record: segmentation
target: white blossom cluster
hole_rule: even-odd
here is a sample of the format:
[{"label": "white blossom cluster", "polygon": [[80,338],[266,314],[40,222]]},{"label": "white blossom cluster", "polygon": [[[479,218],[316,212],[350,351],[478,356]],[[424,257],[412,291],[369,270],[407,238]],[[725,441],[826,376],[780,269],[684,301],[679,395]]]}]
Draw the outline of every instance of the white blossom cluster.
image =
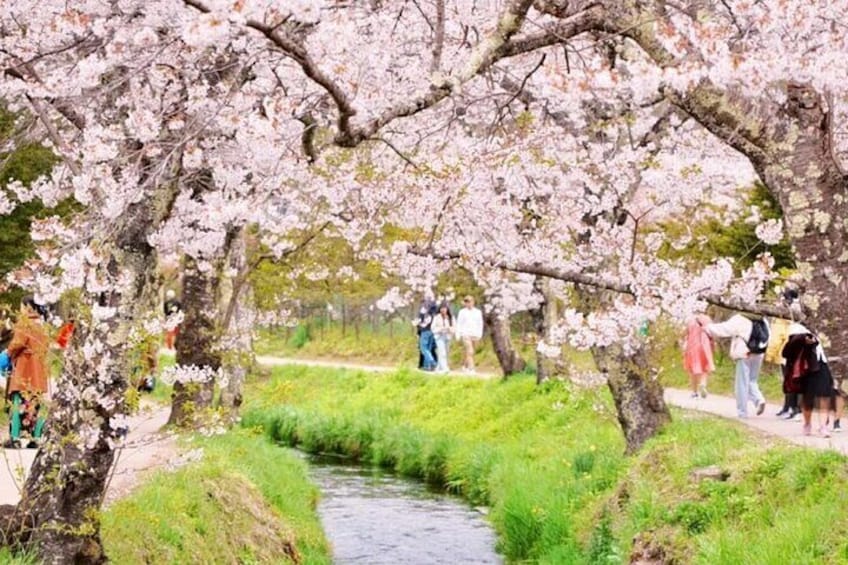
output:
[{"label": "white blossom cluster", "polygon": [[162,370],[160,378],[162,382],[168,385],[172,385],[176,383],[186,384],[195,383],[202,384],[212,382],[217,382],[219,386],[226,387],[227,383],[226,377],[222,370],[214,370],[208,366],[186,365],[176,365],[167,367]]}]

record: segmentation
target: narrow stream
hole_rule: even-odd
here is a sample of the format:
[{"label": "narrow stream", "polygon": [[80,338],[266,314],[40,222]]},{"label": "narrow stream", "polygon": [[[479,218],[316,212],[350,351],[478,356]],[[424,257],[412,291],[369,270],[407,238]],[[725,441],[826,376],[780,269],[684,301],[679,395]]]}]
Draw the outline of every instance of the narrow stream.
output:
[{"label": "narrow stream", "polygon": [[470,507],[461,499],[431,490],[424,483],[394,476],[373,468],[344,464],[333,458],[306,456],[310,469],[310,476],[319,487],[322,494],[318,509],[322,524],[333,549],[334,562],[338,564],[405,565],[504,563],[495,550],[495,534],[481,514]]}]

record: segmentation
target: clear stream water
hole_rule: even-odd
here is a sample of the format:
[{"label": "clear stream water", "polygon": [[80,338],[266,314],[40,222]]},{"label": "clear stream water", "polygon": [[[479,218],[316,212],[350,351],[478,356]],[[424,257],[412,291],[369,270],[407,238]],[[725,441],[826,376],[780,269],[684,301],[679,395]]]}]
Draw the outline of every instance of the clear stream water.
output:
[{"label": "clear stream water", "polygon": [[318,456],[305,456],[310,466],[310,476],[322,492],[318,510],[323,527],[332,546],[334,562],[340,565],[353,564],[382,565],[477,564],[500,564],[504,561],[495,551],[496,536],[482,514],[468,506],[462,499],[431,490],[424,483],[395,476],[373,468],[340,463],[338,459]]}]

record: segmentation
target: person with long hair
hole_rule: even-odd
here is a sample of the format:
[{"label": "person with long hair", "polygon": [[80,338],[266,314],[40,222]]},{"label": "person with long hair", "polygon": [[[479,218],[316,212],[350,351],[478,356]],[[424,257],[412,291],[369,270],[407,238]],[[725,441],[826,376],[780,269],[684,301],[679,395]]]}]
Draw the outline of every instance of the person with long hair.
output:
[{"label": "person with long hair", "polygon": [[455,331],[453,317],[448,304],[444,302],[440,304],[438,313],[434,317],[431,326],[436,342],[437,358],[437,372],[444,373],[449,372],[448,361],[449,348],[450,340]]},{"label": "person with long hair", "polygon": [[782,355],[785,360],[784,369],[784,377],[793,383],[792,389],[800,393],[804,435],[812,435],[812,413],[816,411],[818,432],[823,437],[830,437],[830,432],[827,426],[827,418],[831,400],[834,394],[834,383],[824,351],[816,335],[800,323],[793,323],[790,327],[788,340],[782,351]]},{"label": "person with long hair", "polygon": [[696,318],[691,318],[686,328],[683,366],[689,377],[692,394],[692,398],[707,398],[707,379],[710,373],[715,370],[714,357],[713,358],[714,343],[709,334],[705,331],[702,323]]}]

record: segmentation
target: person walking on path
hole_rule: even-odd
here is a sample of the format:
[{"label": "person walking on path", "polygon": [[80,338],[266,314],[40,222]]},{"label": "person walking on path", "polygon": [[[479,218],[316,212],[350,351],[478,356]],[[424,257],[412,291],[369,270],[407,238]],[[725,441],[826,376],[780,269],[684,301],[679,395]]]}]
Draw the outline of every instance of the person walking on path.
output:
[{"label": "person walking on path", "polygon": [[435,346],[435,342],[432,327],[433,317],[427,304],[422,304],[419,312],[419,316],[417,320],[412,323],[416,325],[418,334],[419,350],[422,359],[421,368],[425,371],[433,371],[436,367],[436,361],[432,352]]},{"label": "person walking on path", "polygon": [[760,344],[762,351],[752,352],[748,344],[754,328],[754,322],[750,319],[739,314],[734,315],[724,322],[714,324],[708,316],[702,314],[697,316],[698,321],[712,338],[731,338],[730,357],[736,362],[735,379],[735,392],[738,418],[748,418],[747,406],[749,399],[756,407],[756,414],[761,416],[766,406],[765,399],[758,385],[758,378],[764,357],[763,352],[767,344]]},{"label": "person walking on path", "polygon": [[689,376],[693,398],[707,398],[707,377],[715,368],[713,354],[714,343],[712,339],[698,320],[693,318],[687,325],[685,340],[684,357],[684,368]]},{"label": "person walking on path", "polygon": [[455,332],[455,328],[453,318],[448,304],[444,301],[439,307],[439,311],[434,318],[431,327],[436,341],[437,359],[437,371],[441,373],[446,373],[450,370],[448,366],[448,356],[450,339]]},{"label": "person walking on path", "polygon": [[804,435],[812,435],[812,411],[816,412],[819,435],[826,438],[831,436],[826,421],[832,399],[835,394],[834,381],[823,349],[817,337],[804,326],[794,322],[789,329],[789,338],[782,351],[782,355],[785,360],[784,369],[785,378],[796,385],[792,388],[801,393],[801,405],[804,423],[803,428]]},{"label": "person walking on path", "polygon": [[466,296],[463,301],[464,306],[458,314],[456,324],[456,331],[458,339],[462,341],[464,350],[463,365],[464,372],[475,372],[474,352],[476,344],[482,337],[483,331],[483,321],[482,312],[475,305],[474,298],[470,296]]},{"label": "person walking on path", "polygon": [[6,399],[12,403],[10,418],[10,438],[4,447],[11,448],[21,448],[20,437],[24,427],[31,430],[32,439],[26,447],[35,448],[43,430],[44,418],[39,415],[41,400],[48,390],[48,371],[46,357],[50,343],[49,338],[41,323],[41,319],[34,301],[26,298],[14,328],[12,340],[6,350],[13,366],[11,375],[7,382]]}]

